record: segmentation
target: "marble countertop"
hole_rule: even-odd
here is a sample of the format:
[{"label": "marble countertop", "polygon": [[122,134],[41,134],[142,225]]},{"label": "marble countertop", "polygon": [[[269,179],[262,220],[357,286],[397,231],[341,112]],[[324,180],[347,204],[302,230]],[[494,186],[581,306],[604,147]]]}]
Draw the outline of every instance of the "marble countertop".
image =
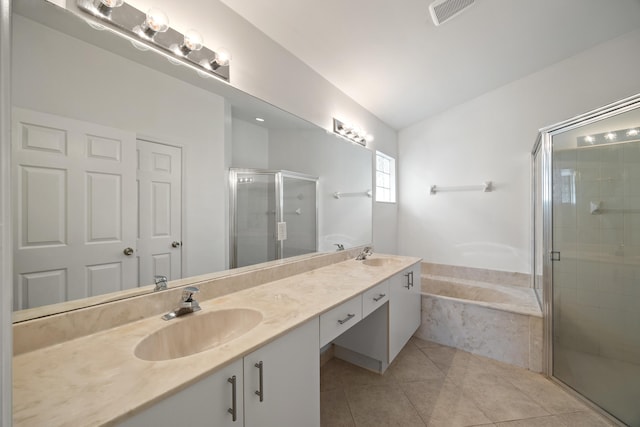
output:
[{"label": "marble countertop", "polygon": [[15,426],[109,425],[114,424],[211,374],[231,362],[250,353],[306,321],[363,292],[420,260],[412,257],[383,256],[387,258],[395,258],[399,262],[372,267],[352,259],[220,297],[200,302],[202,311],[169,321],[177,322],[212,311],[235,308],[249,308],[260,311],[264,319],[249,332],[224,344],[205,351],[181,358],[162,361],[147,361],[139,359],[134,355],[135,346],[145,337],[169,324],[158,315],[66,342],[16,356],[13,360],[13,417]]}]

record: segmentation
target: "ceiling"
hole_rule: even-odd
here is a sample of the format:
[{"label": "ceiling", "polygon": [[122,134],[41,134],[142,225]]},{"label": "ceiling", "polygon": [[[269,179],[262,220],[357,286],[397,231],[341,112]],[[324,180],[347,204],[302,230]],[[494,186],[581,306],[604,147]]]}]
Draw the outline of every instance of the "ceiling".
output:
[{"label": "ceiling", "polygon": [[605,41],[640,27],[640,0],[478,0],[458,16],[436,27],[430,18],[428,7],[432,0],[221,0],[227,5],[296,56],[345,93],[393,128],[401,129],[425,118],[523,77]]}]

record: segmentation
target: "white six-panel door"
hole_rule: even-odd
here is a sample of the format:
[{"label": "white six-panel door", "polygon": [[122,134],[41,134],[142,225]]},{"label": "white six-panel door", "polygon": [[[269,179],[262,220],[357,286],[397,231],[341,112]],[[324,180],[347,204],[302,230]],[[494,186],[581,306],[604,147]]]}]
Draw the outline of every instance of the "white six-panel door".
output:
[{"label": "white six-panel door", "polygon": [[12,165],[14,213],[14,271],[15,309],[22,309],[116,291],[137,286],[138,278],[136,256],[136,143],[135,134],[86,122],[15,108],[13,112],[12,135]]},{"label": "white six-panel door", "polygon": [[181,278],[181,255],[182,251],[181,218],[182,153],[180,148],[142,140],[138,140],[138,184],[139,216],[138,235],[139,281],[141,285],[153,283],[154,274],[165,276],[170,280]]}]

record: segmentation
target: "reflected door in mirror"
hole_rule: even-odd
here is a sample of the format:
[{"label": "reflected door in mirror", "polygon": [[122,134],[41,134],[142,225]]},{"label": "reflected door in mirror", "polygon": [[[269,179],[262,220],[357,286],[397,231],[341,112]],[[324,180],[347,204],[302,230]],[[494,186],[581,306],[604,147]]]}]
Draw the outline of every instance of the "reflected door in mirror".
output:
[{"label": "reflected door in mirror", "polygon": [[15,108],[13,112],[12,151],[14,221],[14,309],[24,309],[122,290],[137,285],[137,259],[128,248],[135,249],[136,237],[136,199],[135,178],[136,168],[135,135],[129,132],[53,115]]},{"label": "reflected door in mirror", "polygon": [[138,154],[139,227],[138,238],[139,281],[141,285],[153,283],[153,276],[164,276],[172,280],[182,278],[181,261],[182,244],[181,223],[182,199],[181,195],[182,177],[182,155],[181,148],[142,140],[137,140]]}]

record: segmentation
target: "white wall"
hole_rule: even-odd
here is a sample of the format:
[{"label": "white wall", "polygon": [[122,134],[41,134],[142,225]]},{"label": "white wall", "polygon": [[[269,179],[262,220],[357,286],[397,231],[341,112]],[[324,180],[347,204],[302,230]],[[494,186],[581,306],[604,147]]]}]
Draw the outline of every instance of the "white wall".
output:
[{"label": "white wall", "polygon": [[232,122],[232,159],[231,166],[235,168],[243,168],[268,169],[268,155],[269,139],[268,130],[260,126],[233,117]]},{"label": "white wall", "polygon": [[[399,136],[399,186],[400,208],[398,219],[399,253],[423,257],[430,262],[527,273],[531,272],[530,199],[530,153],[538,129],[640,92],[640,81],[637,71],[640,67],[640,58],[635,53],[640,45],[640,29],[602,44],[582,53],[400,131]],[[430,185],[446,186],[478,184],[486,179],[495,182],[495,193],[472,192],[428,194]]]},{"label": "white wall", "polygon": [[127,130],[155,141],[183,146],[184,177],[183,186],[184,219],[183,237],[184,277],[226,269],[227,233],[225,205],[227,184],[225,157],[225,100],[217,95],[207,92],[18,16],[14,16],[13,105]]}]

